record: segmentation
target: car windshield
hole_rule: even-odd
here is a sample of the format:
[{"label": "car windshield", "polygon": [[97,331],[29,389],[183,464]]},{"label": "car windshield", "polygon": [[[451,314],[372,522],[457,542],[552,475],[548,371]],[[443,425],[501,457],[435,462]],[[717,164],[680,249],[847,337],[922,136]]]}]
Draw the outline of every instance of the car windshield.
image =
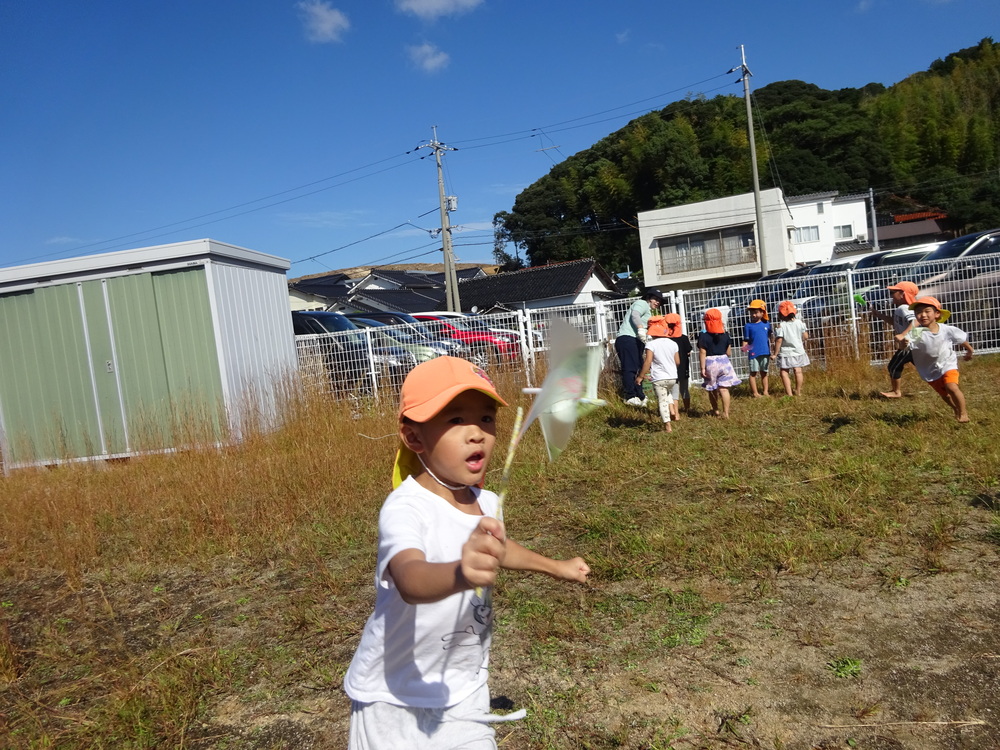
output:
[{"label": "car windshield", "polygon": [[924,260],[929,262],[954,258],[962,254],[965,250],[982,236],[982,234],[972,234],[956,238],[945,243],[940,246],[927,255]]},{"label": "car windshield", "polygon": [[332,313],[320,314],[317,313],[314,319],[320,323],[323,328],[332,333],[348,333],[349,335],[341,336],[340,339],[356,345],[364,345],[364,337],[348,319]]}]

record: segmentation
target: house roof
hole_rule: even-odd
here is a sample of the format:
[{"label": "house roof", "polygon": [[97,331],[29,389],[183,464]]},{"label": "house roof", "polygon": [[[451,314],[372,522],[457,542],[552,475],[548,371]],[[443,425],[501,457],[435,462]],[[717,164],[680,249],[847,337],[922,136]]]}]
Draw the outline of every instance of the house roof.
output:
[{"label": "house roof", "polygon": [[417,289],[420,288],[432,288],[442,285],[435,281],[432,277],[425,274],[418,274],[401,271],[385,269],[376,269],[371,271],[369,277],[382,279],[391,283],[397,284],[401,288]]},{"label": "house roof", "polygon": [[458,291],[463,309],[489,309],[499,304],[504,305],[552,298],[578,295],[593,275],[597,276],[607,289],[612,292],[618,291],[613,278],[592,258],[588,258],[534,267],[460,282]]},{"label": "house roof", "polygon": [[322,276],[308,277],[291,281],[288,285],[290,289],[307,294],[311,294],[336,299],[344,298],[350,294],[351,288],[347,283],[350,278],[344,274],[330,274]]},{"label": "house roof", "polygon": [[437,288],[376,290],[372,289],[364,289],[351,296],[347,304],[362,311],[389,311],[409,313],[441,309],[445,304],[445,291],[443,287]]}]

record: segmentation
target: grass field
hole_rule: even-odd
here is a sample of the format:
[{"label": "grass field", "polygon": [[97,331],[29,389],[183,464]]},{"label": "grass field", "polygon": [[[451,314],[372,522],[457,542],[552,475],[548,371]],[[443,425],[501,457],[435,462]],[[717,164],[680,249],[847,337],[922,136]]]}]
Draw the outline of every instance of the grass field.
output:
[{"label": "grass field", "polygon": [[[737,388],[729,421],[705,416],[706,394],[695,392],[694,414],[663,434],[652,411],[613,403],[582,419],[566,453],[550,465],[535,427],[517,454],[506,512],[510,536],[553,557],[582,555],[595,571],[587,587],[506,573],[497,588],[491,687],[497,709],[527,707],[528,719],[497,729],[501,748],[770,748],[1000,748],[1000,594],[996,583],[1000,561],[1000,358],[984,355],[961,367],[972,423],[960,426],[937,396],[908,369],[903,400],[885,401],[874,395],[886,385],[884,371],[846,361],[807,371],[804,397],[751,400]],[[227,449],[15,473],[0,480],[0,742],[3,748],[345,748],[349,705],[340,683],[372,605],[377,511],[388,490],[395,431],[393,416],[312,397],[288,405],[287,427]],[[518,377],[500,376],[498,386],[516,402]],[[514,410],[504,410],[498,445],[506,445]]]}]

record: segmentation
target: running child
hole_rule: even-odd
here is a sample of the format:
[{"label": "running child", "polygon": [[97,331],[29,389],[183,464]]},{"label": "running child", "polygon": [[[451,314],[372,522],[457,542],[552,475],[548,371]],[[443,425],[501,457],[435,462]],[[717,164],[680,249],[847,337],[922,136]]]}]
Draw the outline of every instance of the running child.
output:
[{"label": "running child", "polygon": [[673,390],[677,383],[680,356],[677,344],[668,336],[669,330],[664,316],[654,316],[649,319],[647,331],[648,339],[646,345],[643,364],[635,382],[641,386],[643,379],[648,375],[652,381],[665,431],[672,432],[671,417],[676,418],[677,405],[673,396]]},{"label": "running child", "polygon": [[901,398],[901,379],[905,365],[912,362],[912,353],[903,337],[914,327],[914,314],[911,308],[919,293],[917,285],[911,282],[905,281],[886,287],[891,293],[893,309],[889,315],[870,305],[871,314],[890,324],[893,329],[896,350],[886,366],[890,380],[890,389],[886,392],[881,392],[881,396],[888,398]]},{"label": "running child", "polygon": [[[750,376],[749,380],[752,397],[765,397],[769,395],[768,365],[770,361],[772,329],[766,309],[766,304],[763,300],[755,299],[750,302],[747,308],[751,320],[744,325],[742,349],[748,354]],[[757,377],[759,374],[761,382],[761,389],[758,393]]]},{"label": "running child", "polygon": [[[808,332],[805,323],[797,318],[797,308],[793,302],[786,300],[779,303],[779,320],[774,329],[775,344],[771,359],[777,359],[786,396],[801,396],[804,381],[803,368],[811,363],[805,348],[805,343],[808,339]],[[791,381],[794,374],[794,389]]]},{"label": "running child", "polygon": [[464,359],[443,356],[418,365],[408,375],[400,391],[399,422],[400,445],[394,466],[393,489],[380,511],[375,606],[343,682],[352,703],[349,746],[353,750],[446,750],[450,748],[497,748],[491,722],[506,718],[491,714],[487,679],[493,617],[491,593],[499,568],[541,572],[560,580],[585,582],[590,569],[582,559],[555,560],[525,549],[508,537],[498,514],[498,496],[481,488],[495,444],[497,407],[505,404],[484,371]]},{"label": "running child", "polygon": [[974,351],[965,332],[959,328],[945,324],[951,313],[941,308],[941,304],[935,297],[919,297],[911,307],[915,316],[916,326],[895,338],[906,342],[912,354],[913,363],[918,372],[953,410],[957,421],[964,423],[970,421],[964,395],[959,387],[959,373],[955,346],[961,346],[965,351],[964,360],[971,360]]}]

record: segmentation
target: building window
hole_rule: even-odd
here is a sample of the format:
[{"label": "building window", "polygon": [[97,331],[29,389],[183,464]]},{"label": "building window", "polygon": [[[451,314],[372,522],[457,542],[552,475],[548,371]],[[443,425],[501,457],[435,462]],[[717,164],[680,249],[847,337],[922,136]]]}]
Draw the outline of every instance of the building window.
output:
[{"label": "building window", "polygon": [[824,204],[822,203],[818,203],[817,206],[817,214],[824,214],[825,210]]},{"label": "building window", "polygon": [[848,224],[849,225],[843,225],[835,226],[834,229],[835,239],[849,239],[853,238],[853,232],[852,225]]},{"label": "building window", "polygon": [[661,275],[671,274],[757,262],[757,258],[752,225],[745,225],[695,234],[675,236],[657,239]]},{"label": "building window", "polygon": [[796,228],[794,240],[796,244],[801,244],[819,241],[819,226],[811,226],[807,227]]}]

